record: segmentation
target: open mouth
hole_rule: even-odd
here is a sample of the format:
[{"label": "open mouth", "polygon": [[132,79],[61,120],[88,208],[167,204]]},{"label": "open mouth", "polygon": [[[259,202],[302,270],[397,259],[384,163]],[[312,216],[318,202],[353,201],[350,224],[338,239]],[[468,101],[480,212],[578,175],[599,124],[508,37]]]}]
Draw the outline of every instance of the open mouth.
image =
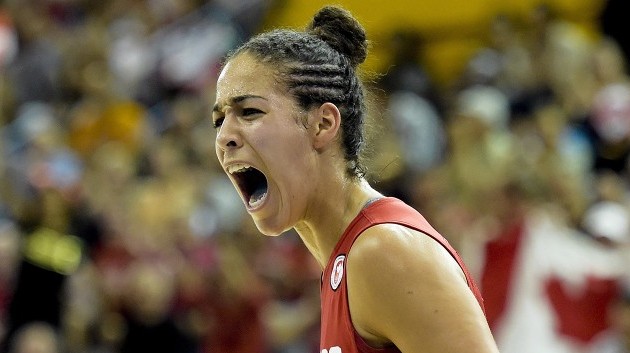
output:
[{"label": "open mouth", "polygon": [[249,208],[255,208],[261,204],[267,195],[268,187],[267,179],[263,173],[253,167],[245,165],[236,165],[229,168],[228,172],[232,175],[241,193]]}]

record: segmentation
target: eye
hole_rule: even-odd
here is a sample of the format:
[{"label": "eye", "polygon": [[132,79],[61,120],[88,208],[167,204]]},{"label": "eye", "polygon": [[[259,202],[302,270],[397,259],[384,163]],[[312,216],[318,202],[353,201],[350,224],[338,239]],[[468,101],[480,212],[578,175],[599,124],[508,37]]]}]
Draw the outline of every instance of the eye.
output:
[{"label": "eye", "polygon": [[255,108],[244,108],[242,111],[242,115],[245,116],[249,116],[264,113],[260,110]]},{"label": "eye", "polygon": [[224,118],[225,117],[217,117],[217,118],[213,120],[213,127],[216,129],[220,128],[223,122]]}]

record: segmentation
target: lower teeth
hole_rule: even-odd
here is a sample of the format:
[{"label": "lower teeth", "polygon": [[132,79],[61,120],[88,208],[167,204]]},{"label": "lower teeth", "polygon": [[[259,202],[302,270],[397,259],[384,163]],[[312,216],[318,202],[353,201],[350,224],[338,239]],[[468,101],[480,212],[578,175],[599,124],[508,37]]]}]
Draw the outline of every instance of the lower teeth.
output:
[{"label": "lower teeth", "polygon": [[256,192],[250,197],[249,204],[250,207],[255,207],[261,203],[266,195],[266,192]]}]

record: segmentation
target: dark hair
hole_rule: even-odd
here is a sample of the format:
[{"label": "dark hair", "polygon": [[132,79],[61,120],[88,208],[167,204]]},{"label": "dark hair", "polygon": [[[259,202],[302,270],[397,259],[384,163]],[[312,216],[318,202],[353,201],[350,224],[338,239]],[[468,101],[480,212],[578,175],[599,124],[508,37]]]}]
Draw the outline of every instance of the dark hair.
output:
[{"label": "dark hair", "polygon": [[366,59],[368,48],[365,29],[346,9],[334,6],[326,6],[318,11],[305,31],[278,29],[263,33],[253,37],[229,55],[228,59],[244,52],[251,54],[276,69],[278,77],[302,108],[306,110],[329,101],[337,106],[341,114],[342,145],[348,165],[347,170],[351,176],[360,177],[366,173],[360,159],[365,139],[363,133],[366,108],[363,85],[355,70]]}]

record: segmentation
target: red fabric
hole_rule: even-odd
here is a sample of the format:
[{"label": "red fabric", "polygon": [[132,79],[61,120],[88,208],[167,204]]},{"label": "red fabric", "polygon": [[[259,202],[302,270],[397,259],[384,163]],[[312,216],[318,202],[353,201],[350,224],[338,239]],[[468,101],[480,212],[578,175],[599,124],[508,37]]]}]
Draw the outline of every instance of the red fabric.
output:
[{"label": "red fabric", "polygon": [[486,302],[486,314],[488,322],[492,330],[496,330],[500,320],[507,307],[513,280],[516,276],[514,276],[514,272],[517,267],[517,261],[523,239],[524,229],[523,221],[519,221],[503,230],[496,239],[489,242],[485,245],[486,264],[482,272],[480,284],[483,297]]},{"label": "red fabric", "polygon": [[610,306],[618,296],[619,291],[618,282],[614,279],[589,276],[586,280],[586,288],[578,293],[571,293],[560,278],[554,277],[547,279],[545,289],[558,319],[558,329],[560,334],[573,338],[584,344],[589,343],[598,334],[607,330],[610,326],[608,314]]},{"label": "red fabric", "polygon": [[[347,288],[345,272],[345,258],[354,242],[364,230],[375,225],[386,223],[397,224],[422,232],[433,238],[445,247],[459,264],[466,276],[470,287],[483,309],[481,294],[460,257],[448,242],[428,223],[424,217],[413,208],[394,198],[384,198],[374,202],[367,207],[353,220],[340,239],[322,275],[321,298],[322,305],[321,336],[321,353],[392,353],[401,352],[395,347],[376,349],[369,347],[356,332],[351,321],[347,293]],[[338,283],[338,287],[332,287]]]}]

